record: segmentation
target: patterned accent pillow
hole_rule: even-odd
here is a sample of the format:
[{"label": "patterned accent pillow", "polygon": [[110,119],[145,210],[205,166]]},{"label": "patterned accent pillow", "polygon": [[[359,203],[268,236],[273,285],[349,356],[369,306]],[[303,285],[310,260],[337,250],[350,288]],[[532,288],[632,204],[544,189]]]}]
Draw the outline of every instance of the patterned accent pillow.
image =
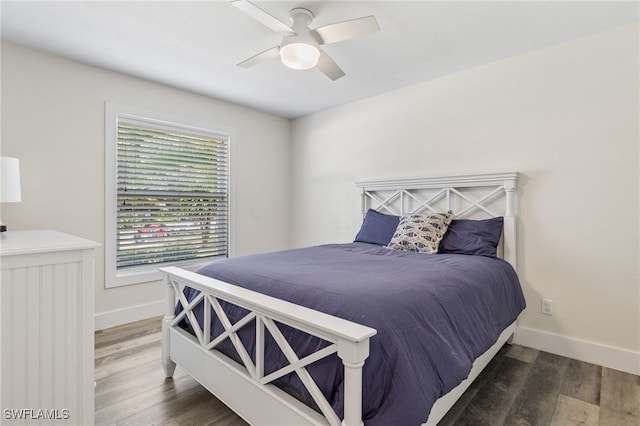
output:
[{"label": "patterned accent pillow", "polygon": [[429,253],[434,254],[438,252],[439,244],[452,220],[452,212],[444,213],[417,214],[402,216],[397,228],[388,246],[389,248],[407,251]]}]

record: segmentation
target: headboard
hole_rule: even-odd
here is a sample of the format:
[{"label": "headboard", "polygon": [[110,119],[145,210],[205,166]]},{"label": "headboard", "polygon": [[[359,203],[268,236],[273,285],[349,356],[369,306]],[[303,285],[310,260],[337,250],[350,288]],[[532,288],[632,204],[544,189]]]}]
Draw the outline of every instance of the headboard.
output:
[{"label": "headboard", "polygon": [[397,215],[420,213],[425,211],[440,212],[452,211],[454,219],[479,219],[504,216],[504,224],[501,248],[502,258],[510,263],[517,271],[516,258],[516,216],[515,196],[518,172],[410,179],[369,181],[357,182],[356,186],[362,189],[362,210],[363,216],[369,208],[385,213]]}]

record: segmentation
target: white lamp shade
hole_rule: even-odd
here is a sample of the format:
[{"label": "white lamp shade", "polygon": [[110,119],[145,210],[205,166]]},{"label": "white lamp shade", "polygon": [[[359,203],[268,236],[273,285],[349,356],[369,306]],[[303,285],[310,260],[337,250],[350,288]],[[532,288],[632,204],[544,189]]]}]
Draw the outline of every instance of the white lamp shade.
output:
[{"label": "white lamp shade", "polygon": [[282,45],[279,52],[283,64],[290,68],[298,70],[303,70],[312,68],[316,66],[320,56],[320,52],[318,48],[312,44],[297,42]]},{"label": "white lamp shade", "polygon": [[19,161],[17,158],[7,157],[0,157],[0,202],[21,202],[21,187],[20,182]]}]

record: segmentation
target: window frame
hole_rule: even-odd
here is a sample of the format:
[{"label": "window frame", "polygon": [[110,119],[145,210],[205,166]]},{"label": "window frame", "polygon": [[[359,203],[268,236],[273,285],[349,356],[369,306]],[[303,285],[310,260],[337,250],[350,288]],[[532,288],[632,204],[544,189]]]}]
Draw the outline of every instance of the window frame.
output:
[{"label": "window frame", "polygon": [[157,268],[168,266],[177,266],[187,269],[193,270],[217,257],[211,257],[198,259],[128,267],[123,270],[118,270],[117,265],[117,176],[118,118],[123,118],[156,125],[160,128],[181,128],[199,133],[226,139],[228,144],[228,216],[227,239],[228,243],[227,256],[235,255],[235,208],[234,147],[235,129],[213,123],[205,123],[190,119],[110,102],[105,102],[105,240],[104,249],[105,271],[105,288],[113,288],[162,280],[162,274]]}]

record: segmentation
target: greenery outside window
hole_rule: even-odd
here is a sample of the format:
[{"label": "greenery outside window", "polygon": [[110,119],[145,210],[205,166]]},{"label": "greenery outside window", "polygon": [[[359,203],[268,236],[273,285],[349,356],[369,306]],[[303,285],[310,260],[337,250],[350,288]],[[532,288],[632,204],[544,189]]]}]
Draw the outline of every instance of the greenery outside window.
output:
[{"label": "greenery outside window", "polygon": [[171,264],[200,263],[215,257],[228,256],[229,246],[229,135],[222,132],[114,111],[108,107],[108,115],[115,115],[115,137],[106,144],[115,144],[115,189],[115,203],[112,214],[113,231],[115,239],[112,249],[114,255],[110,262],[117,272],[112,287],[158,279],[157,268]]}]

